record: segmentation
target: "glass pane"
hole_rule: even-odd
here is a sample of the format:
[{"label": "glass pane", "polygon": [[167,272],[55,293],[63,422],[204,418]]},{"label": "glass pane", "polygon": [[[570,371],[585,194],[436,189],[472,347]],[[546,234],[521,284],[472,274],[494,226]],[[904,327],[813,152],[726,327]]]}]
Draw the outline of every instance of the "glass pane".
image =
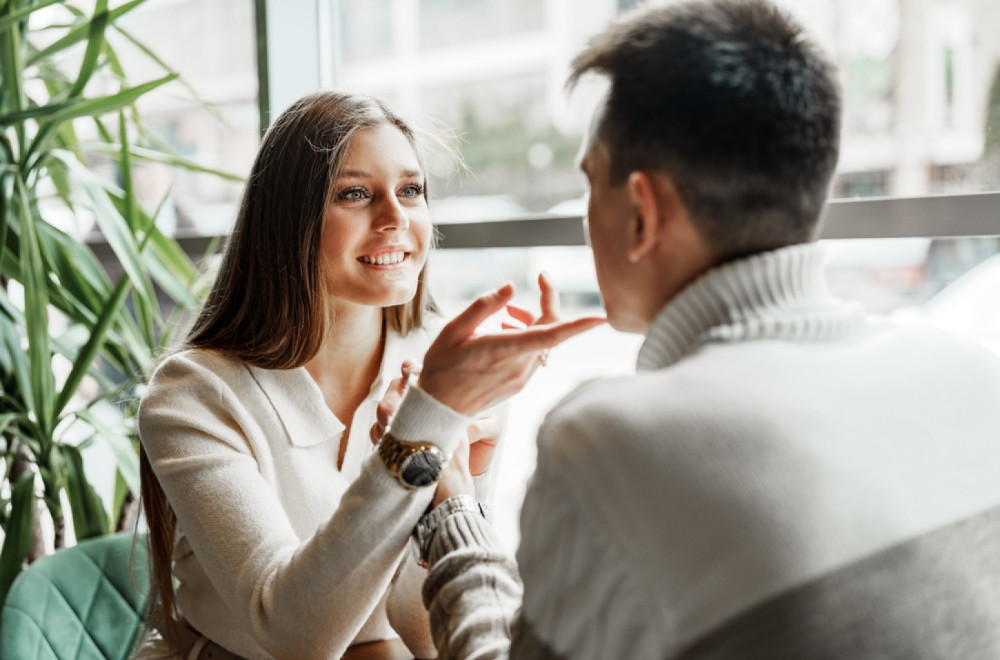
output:
[{"label": "glass pane", "polygon": [[475,44],[481,39],[517,34],[542,28],[544,23],[545,3],[534,0],[420,0],[420,47],[424,50],[432,50],[456,44],[467,43]]},{"label": "glass pane", "polygon": [[393,27],[392,0],[366,0],[362,2],[355,0],[341,1],[341,31],[342,39],[341,46],[344,62],[362,62],[369,59],[388,56],[394,51]]},{"label": "glass pane", "polygon": [[[1000,354],[1000,237],[951,239],[894,239],[826,241],[828,258],[827,277],[834,294],[860,303],[875,314],[923,323],[952,332],[961,333]],[[589,379],[633,373],[641,336],[620,333],[606,326],[580,335],[553,350],[546,368],[538,370],[526,388],[511,400],[505,433],[496,468],[503,477],[497,480],[494,507],[495,528],[503,542],[513,553],[518,542],[518,515],[527,482],[534,469],[536,433],[548,410],[579,384]],[[530,309],[538,309],[536,277],[544,269],[560,289],[565,317],[602,313],[590,249],[585,247],[536,249],[440,250],[432,255],[428,272],[431,291],[449,316],[463,309],[474,297],[507,281],[514,283],[519,293],[515,302]]]},{"label": "glass pane", "polygon": [[[585,185],[573,162],[598,88],[585,85],[568,99],[563,89],[569,61],[590,36],[631,3],[620,0],[535,1],[384,0],[370,14],[391,7],[381,30],[371,32],[378,56],[345,59],[337,82],[346,89],[375,93],[397,104],[404,113],[442,120],[461,136],[461,151],[469,167],[468,174],[449,172],[430,181],[434,197],[471,196],[460,208],[482,216],[505,217],[520,210],[581,212]],[[833,193],[837,197],[907,196],[1000,190],[1000,39],[1000,3],[970,0],[928,3],[921,0],[777,0],[799,18],[839,64],[846,102],[842,154]],[[348,53],[359,52],[364,30],[343,36]],[[341,0],[345,12],[369,12],[362,0]]]},{"label": "glass pane", "polygon": [[[122,26],[181,76],[187,87],[176,81],[143,98],[140,108],[147,125],[181,155],[203,167],[225,171],[243,177],[250,169],[259,141],[258,87],[253,3],[249,0],[175,0],[171,2],[147,3],[122,18]],[[159,218],[160,227],[171,234],[224,234],[231,228],[243,183],[157,164],[136,162],[135,181],[139,184],[138,199],[152,211],[167,192],[170,197]],[[164,74],[148,57],[123,57],[130,80],[144,81]]]},{"label": "glass pane", "polygon": [[783,5],[799,17],[834,57],[841,69],[845,101],[844,131],[839,174],[833,194],[838,197],[858,197],[878,195],[905,196],[995,190],[1000,188],[1000,50],[993,36],[1000,27],[1000,5],[974,0],[928,3],[915,0],[780,0]]}]

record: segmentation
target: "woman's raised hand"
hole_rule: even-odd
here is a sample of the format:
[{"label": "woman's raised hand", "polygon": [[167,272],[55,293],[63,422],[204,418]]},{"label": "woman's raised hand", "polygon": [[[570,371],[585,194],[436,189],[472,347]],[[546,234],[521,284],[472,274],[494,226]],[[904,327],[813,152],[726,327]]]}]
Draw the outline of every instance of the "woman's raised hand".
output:
[{"label": "woman's raised hand", "polygon": [[[545,351],[573,336],[606,322],[604,317],[584,317],[568,321],[559,321],[558,292],[543,274],[539,279],[542,314],[536,318],[529,312],[509,304],[514,292],[513,286],[509,284],[478,298],[444,328],[426,353],[419,381],[420,388],[444,404],[461,413],[472,416],[505,400],[522,389],[536,369],[544,362]],[[476,330],[487,318],[506,307],[513,318],[521,322],[522,326],[504,322],[502,332],[476,335]]]},{"label": "woman's raised hand", "polygon": [[[472,477],[483,474],[489,469],[494,452],[502,434],[502,423],[498,416],[490,414],[478,417],[467,427],[465,443],[468,447],[467,451],[468,469]],[[401,365],[402,376],[391,381],[383,398],[378,405],[376,411],[376,420],[370,430],[370,439],[376,446],[389,427],[392,418],[400,404],[410,378],[420,373],[420,365],[411,360],[407,360]]]}]

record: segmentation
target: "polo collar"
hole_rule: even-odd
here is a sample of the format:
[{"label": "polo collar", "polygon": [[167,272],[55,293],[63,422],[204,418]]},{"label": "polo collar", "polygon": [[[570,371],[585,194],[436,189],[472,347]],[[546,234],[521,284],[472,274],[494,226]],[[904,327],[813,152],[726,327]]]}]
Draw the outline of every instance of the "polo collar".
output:
[{"label": "polo collar", "polygon": [[[291,369],[268,369],[247,365],[248,370],[265,395],[283,425],[291,445],[299,447],[306,447],[339,438],[347,427],[327,406],[321,391],[304,366]],[[392,330],[388,330],[378,375],[373,383],[367,398],[381,398],[390,381],[400,375],[400,366],[406,358],[421,361],[428,345],[425,330],[417,328],[404,337]]]}]

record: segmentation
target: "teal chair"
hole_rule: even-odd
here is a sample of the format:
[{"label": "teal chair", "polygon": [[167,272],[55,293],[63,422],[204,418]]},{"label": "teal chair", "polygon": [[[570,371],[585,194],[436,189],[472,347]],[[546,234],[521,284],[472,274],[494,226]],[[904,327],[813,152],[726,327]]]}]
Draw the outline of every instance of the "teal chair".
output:
[{"label": "teal chair", "polygon": [[36,561],[18,576],[12,586],[0,617],[0,660],[124,660],[128,658],[140,630],[148,589],[148,576],[145,559],[145,544],[141,541],[133,546],[134,535],[123,533],[87,540]]}]

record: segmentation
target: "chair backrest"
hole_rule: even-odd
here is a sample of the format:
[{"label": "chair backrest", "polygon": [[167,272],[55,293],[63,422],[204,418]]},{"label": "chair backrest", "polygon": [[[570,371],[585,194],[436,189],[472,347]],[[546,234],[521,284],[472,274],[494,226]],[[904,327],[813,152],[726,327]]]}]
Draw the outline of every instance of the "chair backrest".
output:
[{"label": "chair backrest", "polygon": [[36,561],[18,576],[12,586],[0,617],[0,658],[12,660],[127,660],[139,631],[149,586],[144,542],[134,543],[135,535],[123,533],[87,540]]}]

